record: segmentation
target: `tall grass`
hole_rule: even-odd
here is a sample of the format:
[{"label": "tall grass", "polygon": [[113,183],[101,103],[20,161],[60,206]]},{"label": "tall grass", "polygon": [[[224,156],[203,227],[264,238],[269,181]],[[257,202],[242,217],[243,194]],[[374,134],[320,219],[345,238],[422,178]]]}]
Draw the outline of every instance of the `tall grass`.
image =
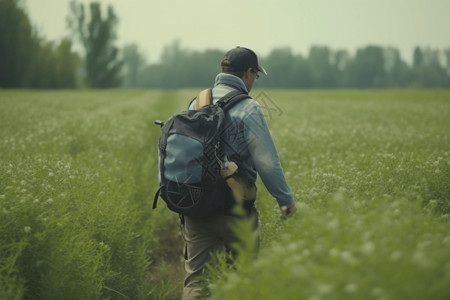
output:
[{"label": "tall grass", "polygon": [[[298,91],[273,90],[260,94],[256,89],[252,94],[264,107],[272,134],[279,150],[284,170],[298,205],[298,214],[286,221],[280,220],[278,207],[260,182],[257,205],[261,214],[261,252],[257,258],[251,255],[252,244],[244,244],[234,268],[229,268],[224,257],[218,257],[210,269],[209,287],[212,299],[447,299],[450,295],[450,237],[449,233],[450,157],[450,93],[446,91]],[[166,120],[172,114],[186,108],[187,102],[199,91],[108,91],[0,91],[0,257],[0,299],[176,299],[180,294],[182,273],[177,273],[182,263],[178,248],[182,241],[177,232],[177,217],[160,204],[158,210],[151,211],[154,192],[157,188],[157,142],[160,130],[153,123],[154,119]],[[243,223],[237,231],[243,240],[250,240],[251,232]]]},{"label": "tall grass", "polygon": [[159,292],[157,286],[151,286],[148,279],[149,265],[157,259],[158,239],[156,231],[167,214],[151,214],[151,202],[157,183],[157,154],[156,145],[158,130],[152,123],[158,113],[158,109],[166,107],[164,95],[158,92],[95,91],[75,92],[64,91],[60,92],[2,91],[0,103],[2,136],[0,143],[1,160],[0,207],[0,260],[1,264],[0,299],[135,299],[146,299]]}]

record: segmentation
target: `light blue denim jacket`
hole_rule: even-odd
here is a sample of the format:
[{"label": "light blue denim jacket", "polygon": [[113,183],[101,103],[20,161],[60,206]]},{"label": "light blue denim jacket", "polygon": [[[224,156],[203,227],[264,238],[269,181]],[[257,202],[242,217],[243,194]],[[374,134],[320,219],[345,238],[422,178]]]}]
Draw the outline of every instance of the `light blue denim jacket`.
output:
[{"label": "light blue denim jacket", "polygon": [[[291,207],[295,204],[292,193],[286,181],[280,162],[279,156],[266,122],[262,108],[255,100],[249,98],[241,101],[232,107],[227,113],[226,122],[227,129],[226,134],[225,152],[229,161],[233,161],[239,166],[238,173],[244,177],[255,183],[258,174],[269,192],[277,201],[280,207],[284,206]],[[214,103],[234,89],[240,89],[247,92],[245,85],[241,79],[231,74],[221,73],[217,75],[212,93]],[[189,107],[189,109],[194,109],[196,98]]]}]

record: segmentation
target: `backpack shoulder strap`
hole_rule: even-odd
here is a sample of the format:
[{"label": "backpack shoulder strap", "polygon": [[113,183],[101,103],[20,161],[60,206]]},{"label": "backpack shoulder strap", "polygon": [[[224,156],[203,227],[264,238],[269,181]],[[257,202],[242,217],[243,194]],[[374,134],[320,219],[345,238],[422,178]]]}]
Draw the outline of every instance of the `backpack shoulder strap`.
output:
[{"label": "backpack shoulder strap", "polygon": [[196,99],[195,108],[197,110],[202,107],[207,105],[211,104],[212,96],[212,89],[210,88],[204,90],[199,93]]},{"label": "backpack shoulder strap", "polygon": [[224,96],[220,99],[218,101],[216,104],[220,106],[224,111],[228,111],[230,108],[241,100],[251,98],[248,94],[240,90],[233,90]]}]

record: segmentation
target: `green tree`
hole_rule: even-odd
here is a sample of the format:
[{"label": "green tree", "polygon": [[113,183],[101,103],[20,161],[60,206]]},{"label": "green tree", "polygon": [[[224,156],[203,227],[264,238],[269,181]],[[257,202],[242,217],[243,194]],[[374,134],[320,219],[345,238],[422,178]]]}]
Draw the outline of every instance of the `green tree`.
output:
[{"label": "green tree", "polygon": [[308,59],[310,64],[312,80],[313,80],[314,87],[330,88],[336,86],[337,79],[336,78],[336,71],[331,64],[332,60],[332,53],[328,47],[320,46],[313,46],[310,50]]},{"label": "green tree", "polygon": [[58,44],[39,39],[37,47],[33,56],[32,70],[32,77],[30,83],[30,87],[35,88],[75,88],[77,84],[76,79],[76,72],[78,65],[78,55],[71,50],[72,43],[69,39],[65,38]]},{"label": "green tree", "polygon": [[444,50],[444,54],[446,61],[445,67],[446,85],[444,86],[449,87],[450,87],[450,48],[448,48]]},{"label": "green tree", "polygon": [[168,89],[175,89],[189,87],[204,87],[211,86],[214,82],[214,76],[220,72],[220,62],[223,56],[223,52],[218,50],[206,50],[203,52],[190,51],[182,47],[180,40],[176,40],[170,44],[165,46],[160,64],[155,64],[148,66],[142,71],[140,80],[140,86],[153,87]]},{"label": "green tree", "polygon": [[90,3],[90,7],[89,20],[86,20],[86,15],[83,3],[79,4],[74,0],[70,4],[70,14],[68,18],[68,25],[79,39],[85,50],[86,72],[86,80],[88,85],[95,88],[107,88],[120,86],[121,80],[120,74],[123,63],[118,56],[119,52],[114,43],[116,39],[116,28],[118,23],[118,19],[112,7],[108,6],[106,19],[102,15],[100,3],[96,2]]},{"label": "green tree", "polygon": [[450,75],[450,48],[448,48],[444,50],[444,54],[446,62],[445,67],[446,65],[446,69],[447,75]]},{"label": "green tree", "polygon": [[54,43],[41,40],[39,42],[39,46],[36,51],[35,55],[36,59],[33,64],[33,75],[31,85],[31,87],[36,88],[50,88],[59,87],[54,54]]},{"label": "green tree", "polygon": [[129,44],[124,47],[122,51],[123,59],[123,70],[124,72],[122,85],[125,87],[138,87],[138,85],[140,74],[145,66],[145,58],[140,54],[137,44]]},{"label": "green tree", "polygon": [[385,87],[387,83],[386,81],[385,60],[383,53],[383,48],[376,46],[368,46],[362,49],[358,49],[355,58],[351,62],[348,69],[350,81],[350,83],[353,87],[362,88],[376,88]]},{"label": "green tree", "polygon": [[21,0],[0,0],[0,87],[37,88],[62,88],[75,87],[75,74],[77,66],[77,55],[71,51],[71,41],[64,39],[57,48],[54,42],[48,42],[39,37],[38,32],[34,30],[25,11],[21,5]]},{"label": "green tree", "polygon": [[32,76],[32,60],[37,46],[34,37],[34,33],[28,17],[24,11],[20,6],[20,0],[0,0],[0,87],[28,87]]},{"label": "green tree", "polygon": [[423,54],[421,49],[418,45],[414,50],[413,55],[413,66],[414,68],[421,67],[423,63]]},{"label": "green tree", "polygon": [[348,76],[347,69],[351,59],[351,57],[348,51],[346,50],[339,50],[335,51],[332,57],[333,57],[332,63],[336,78],[336,86],[341,87],[349,86],[348,85]]},{"label": "green tree", "polygon": [[281,48],[273,49],[267,58],[261,58],[261,63],[268,72],[269,76],[261,76],[261,84],[269,87],[286,88],[292,88],[300,86],[302,83],[301,75],[300,75],[302,67],[306,69],[305,65],[301,66],[304,61],[300,58],[294,56],[291,49],[286,47],[287,48]]},{"label": "green tree", "polygon": [[142,70],[140,79],[139,80],[139,86],[141,87],[154,88],[167,88],[163,79],[164,66],[160,64],[154,64],[147,66]]},{"label": "green tree", "polygon": [[176,39],[171,44],[164,46],[163,53],[161,57],[161,63],[163,67],[161,74],[162,79],[163,83],[163,88],[175,89],[190,86],[187,83],[190,79],[199,75],[199,73],[194,73],[192,69],[189,68],[193,65],[189,61],[191,57],[191,51],[183,47],[182,49],[181,40]]},{"label": "green tree", "polygon": [[290,48],[279,48],[271,51],[264,64],[266,69],[267,67],[270,71],[271,77],[271,81],[268,81],[269,85],[281,87],[289,87],[293,83],[291,75],[292,73],[292,68],[294,64],[295,59]]},{"label": "green tree", "polygon": [[292,78],[296,83],[291,87],[296,88],[309,88],[313,87],[313,81],[311,71],[311,66],[308,60],[305,58],[300,54],[294,56],[294,63],[292,73]]},{"label": "green tree", "polygon": [[[420,59],[418,59],[416,64],[416,51],[414,53],[414,77],[412,84],[415,86],[428,88],[435,87],[445,87],[448,79],[447,75],[439,60],[439,51],[435,49],[427,48],[420,50],[420,55],[417,55]],[[416,49],[421,49],[417,47]]]},{"label": "green tree", "polygon": [[72,50],[72,40],[65,38],[60,43],[54,52],[56,68],[56,72],[58,79],[59,84],[58,87],[65,88],[75,88],[77,85],[76,71],[78,67],[79,62],[79,58],[77,54]]},{"label": "green tree", "polygon": [[388,47],[383,49],[383,54],[385,62],[384,67],[386,73],[387,85],[395,87],[405,87],[411,80],[411,73],[410,69],[406,63],[402,60],[401,55],[398,49],[392,47]]}]

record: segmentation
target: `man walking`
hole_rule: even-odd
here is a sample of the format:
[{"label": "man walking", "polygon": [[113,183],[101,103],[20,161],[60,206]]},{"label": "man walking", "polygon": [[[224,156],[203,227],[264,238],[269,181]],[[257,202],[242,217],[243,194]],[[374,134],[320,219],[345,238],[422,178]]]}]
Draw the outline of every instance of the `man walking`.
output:
[{"label": "man walking", "polygon": [[[296,208],[292,193],[287,183],[282,169],[277,151],[269,131],[261,106],[249,96],[236,104],[226,114],[226,127],[224,149],[227,159],[237,167],[237,175],[233,176],[234,184],[238,184],[240,188],[240,200],[235,199],[229,203],[239,202],[245,211],[245,218],[252,218],[256,231],[258,228],[258,212],[254,205],[256,198],[256,188],[255,183],[258,174],[267,189],[276,200],[281,210],[281,218],[289,218],[295,213]],[[237,219],[243,218],[233,213],[233,205],[230,205],[224,214],[217,214],[204,218],[184,217],[186,247],[185,248],[185,264],[186,274],[183,293],[183,300],[194,299],[199,295],[200,289],[198,285],[200,277],[213,252],[218,251],[228,251],[233,253],[232,243],[238,241],[229,225]],[[247,94],[251,91],[254,83],[259,77],[259,73],[267,75],[266,71],[258,63],[257,55],[251,50],[243,47],[236,47],[225,54],[221,63],[222,72],[216,77],[211,99],[201,93],[190,105],[189,109],[196,109],[209,102],[214,103],[233,90],[239,90]]]}]

